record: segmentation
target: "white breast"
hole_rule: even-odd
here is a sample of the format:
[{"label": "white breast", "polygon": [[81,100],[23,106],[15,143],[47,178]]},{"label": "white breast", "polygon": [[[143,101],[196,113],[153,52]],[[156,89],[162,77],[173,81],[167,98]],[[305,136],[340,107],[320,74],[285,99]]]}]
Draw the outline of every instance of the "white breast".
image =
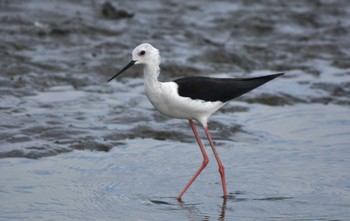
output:
[{"label": "white breast", "polygon": [[155,84],[150,85],[145,81],[145,92],[153,106],[162,113],[167,116],[172,117],[186,119],[195,119],[204,126],[208,125],[207,124],[207,118],[216,111],[224,105],[226,104],[220,101],[212,102],[206,102],[202,100],[192,100],[191,98],[183,97],[179,96],[177,91],[178,85],[174,82],[168,82],[164,83],[158,82]]}]

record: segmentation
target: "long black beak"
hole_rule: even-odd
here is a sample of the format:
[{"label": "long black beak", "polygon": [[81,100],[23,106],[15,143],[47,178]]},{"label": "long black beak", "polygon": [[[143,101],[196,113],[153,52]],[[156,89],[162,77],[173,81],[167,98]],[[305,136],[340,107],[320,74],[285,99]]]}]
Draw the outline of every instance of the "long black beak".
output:
[{"label": "long black beak", "polygon": [[116,77],[125,71],[132,66],[133,66],[136,61],[132,61],[134,60],[131,61],[121,70],[116,74],[110,78],[107,82],[109,82]]}]

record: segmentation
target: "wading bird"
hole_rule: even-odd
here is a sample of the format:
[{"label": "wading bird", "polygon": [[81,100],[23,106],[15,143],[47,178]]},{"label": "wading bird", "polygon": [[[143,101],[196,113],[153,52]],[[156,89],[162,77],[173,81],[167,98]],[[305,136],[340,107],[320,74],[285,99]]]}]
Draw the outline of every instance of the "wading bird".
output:
[{"label": "wading bird", "polygon": [[219,167],[219,171],[221,178],[223,193],[223,197],[227,197],[225,174],[224,167],[216,150],[214,143],[207,126],[208,117],[222,107],[229,101],[246,93],[283,74],[283,73],[251,78],[215,78],[198,76],[181,78],[170,82],[159,82],[158,77],[160,73],[160,57],[158,49],[147,43],[143,43],[135,48],[132,53],[132,60],[116,74],[107,81],[110,81],[134,65],[142,64],[143,66],[145,92],[153,106],[164,115],[171,117],[183,119],[187,119],[201,150],[203,157],[203,163],[176,198],[180,201],[182,196],[202,171],[207,165],[209,161],[207,154],[198,134],[194,120],[203,126],[205,132]]}]

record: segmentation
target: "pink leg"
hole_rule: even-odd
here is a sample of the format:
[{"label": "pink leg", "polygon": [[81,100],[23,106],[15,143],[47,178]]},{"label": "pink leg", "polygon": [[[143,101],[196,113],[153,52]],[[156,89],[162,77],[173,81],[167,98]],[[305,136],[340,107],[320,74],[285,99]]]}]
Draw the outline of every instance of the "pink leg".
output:
[{"label": "pink leg", "polygon": [[212,149],[218,164],[219,168],[219,172],[221,176],[222,185],[224,197],[227,197],[226,184],[225,176],[224,167],[220,159],[215,147],[209,131],[207,127],[205,127],[205,132],[209,141],[210,145]]},{"label": "pink leg", "polygon": [[207,155],[203,145],[201,141],[197,131],[194,122],[190,118],[189,123],[192,129],[196,139],[198,143],[203,156],[203,161],[201,166],[197,171],[186,185],[184,188],[176,198],[180,201],[182,196],[194,181],[202,171],[208,164],[209,163],[209,159]]}]

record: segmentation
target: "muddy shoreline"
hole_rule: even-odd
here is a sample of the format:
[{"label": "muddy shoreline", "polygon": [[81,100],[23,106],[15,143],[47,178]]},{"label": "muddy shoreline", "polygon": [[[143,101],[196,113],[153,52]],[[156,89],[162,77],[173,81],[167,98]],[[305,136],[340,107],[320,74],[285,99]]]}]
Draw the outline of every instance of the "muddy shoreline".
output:
[{"label": "muddy shoreline", "polygon": [[[45,2],[32,0],[24,2],[16,1],[6,1],[0,4],[1,35],[0,40],[0,88],[1,92],[0,157],[21,157],[34,158],[53,155],[77,149],[93,149],[107,151],[127,139],[142,137],[192,142],[191,136],[178,130],[167,131],[168,128],[185,128],[182,123],[160,116],[145,100],[139,67],[131,69],[114,84],[106,84],[106,80],[129,60],[132,48],[139,43],[148,41],[160,49],[162,57],[162,70],[161,79],[168,80],[191,75],[229,76],[252,76],[284,71],[287,75],[279,82],[237,99],[240,102],[278,106],[304,104],[334,104],[342,106],[350,106],[350,67],[349,38],[350,14],[348,1],[333,1],[329,3],[324,1],[276,3],[268,1],[258,3],[242,1],[232,3],[224,1],[212,3],[208,1],[199,3],[193,1],[179,2],[175,1],[132,4],[124,0],[116,4],[112,1],[106,9],[104,1],[57,1]],[[213,124],[230,129],[223,133],[251,133],[240,129],[242,125],[222,125],[214,120]],[[230,104],[220,112],[235,111],[236,105]],[[217,131],[217,136],[224,135]]]}]

